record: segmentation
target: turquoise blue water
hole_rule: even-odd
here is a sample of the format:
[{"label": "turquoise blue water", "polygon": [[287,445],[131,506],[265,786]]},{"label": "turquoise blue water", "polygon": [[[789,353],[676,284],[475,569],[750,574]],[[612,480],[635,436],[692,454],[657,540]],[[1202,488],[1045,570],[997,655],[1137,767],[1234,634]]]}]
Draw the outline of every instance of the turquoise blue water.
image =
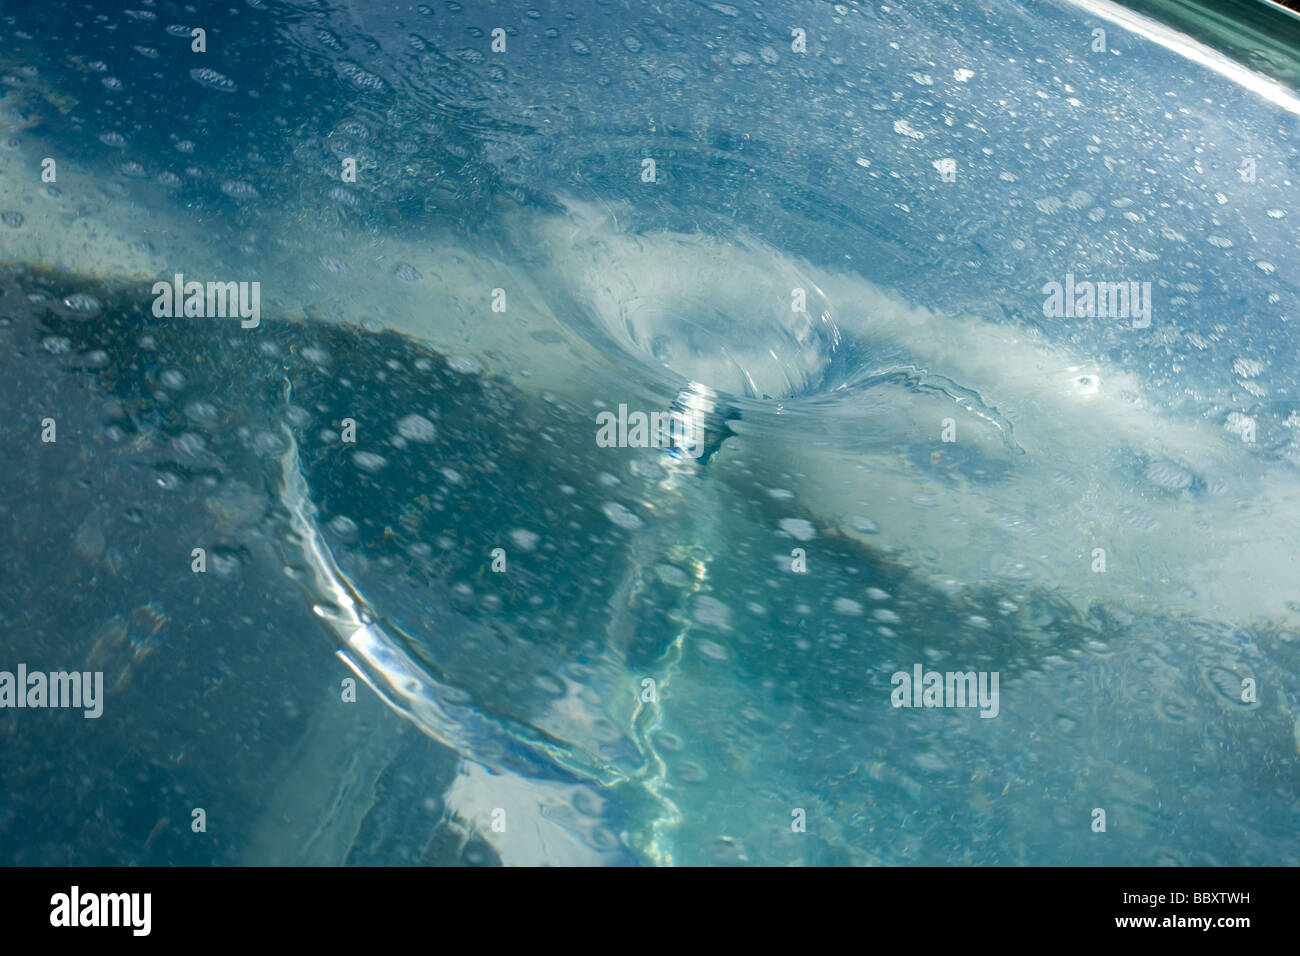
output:
[{"label": "turquoise blue water", "polygon": [[[1297,863],[1300,473],[1296,177],[1300,96],[1277,67],[1105,4],[929,3],[234,3],[141,3],[0,4],[0,429],[3,433],[0,670],[102,672],[104,710],[0,707],[0,861],[11,864],[1284,865]],[[160,315],[156,286],[186,280],[260,284],[260,316]],[[705,452],[599,425],[630,413],[677,415]],[[899,707],[927,672],[970,674],[978,699]],[[1114,282],[1112,308],[1052,289]]]}]

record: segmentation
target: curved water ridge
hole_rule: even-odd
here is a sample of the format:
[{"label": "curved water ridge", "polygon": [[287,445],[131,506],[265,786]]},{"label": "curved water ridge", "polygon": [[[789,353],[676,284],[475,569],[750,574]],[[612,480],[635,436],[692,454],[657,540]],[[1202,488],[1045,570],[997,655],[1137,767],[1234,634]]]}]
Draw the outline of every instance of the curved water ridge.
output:
[{"label": "curved water ridge", "polygon": [[[741,231],[680,233],[637,229],[634,209],[621,205],[600,207],[569,198],[563,216],[531,218],[515,242],[533,278],[548,276],[540,291],[576,351],[606,368],[614,381],[637,380],[644,391],[663,393],[689,383],[701,385],[735,406],[755,430],[786,432],[798,422],[825,440],[834,442],[836,429],[872,418],[878,401],[862,393],[883,387],[941,396],[950,402],[952,412],[996,429],[1008,447],[1022,454],[1009,417],[984,399],[974,384],[960,381],[961,367],[931,368],[929,359],[896,338],[881,337],[876,330],[926,323],[928,312],[912,308],[899,296],[863,281],[841,291],[839,305],[823,289],[816,269]],[[541,257],[522,252],[530,247],[547,250]]]},{"label": "curved water ridge", "polygon": [[560,222],[541,224],[559,269],[547,271],[565,278],[564,288],[551,290],[569,301],[556,312],[568,329],[623,367],[635,362],[652,378],[671,386],[682,380],[699,383],[720,394],[766,401],[800,398],[834,389],[841,369],[843,339],[830,302],[798,265],[760,241],[740,234],[725,238],[704,233],[640,232],[618,229],[618,215],[572,200]]}]

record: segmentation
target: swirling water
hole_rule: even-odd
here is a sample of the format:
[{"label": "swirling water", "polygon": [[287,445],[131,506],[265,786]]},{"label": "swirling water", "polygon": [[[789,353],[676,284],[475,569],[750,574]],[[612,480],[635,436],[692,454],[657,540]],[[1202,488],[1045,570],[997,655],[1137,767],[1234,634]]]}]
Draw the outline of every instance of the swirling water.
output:
[{"label": "swirling water", "polygon": [[[4,383],[7,665],[105,671],[105,715],[5,711],[3,841],[12,862],[350,863],[1295,863],[1300,504],[1296,344],[1296,92],[1105,4],[478,4],[257,3],[221,7],[1,9]],[[709,405],[710,455],[695,461],[645,440],[601,443],[598,416],[669,411],[685,394]],[[893,707],[893,675],[916,668],[999,675],[996,709]],[[259,282],[262,321],[156,314],[154,281]],[[1049,308],[1050,286],[1120,282],[1131,297],[1123,314]],[[194,807],[222,826],[191,830]]]}]

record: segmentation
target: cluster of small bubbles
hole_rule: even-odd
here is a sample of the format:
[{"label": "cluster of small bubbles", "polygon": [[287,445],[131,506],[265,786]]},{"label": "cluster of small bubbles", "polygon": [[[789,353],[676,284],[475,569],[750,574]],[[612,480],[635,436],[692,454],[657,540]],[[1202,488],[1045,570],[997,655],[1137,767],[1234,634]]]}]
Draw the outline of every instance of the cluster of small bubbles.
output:
[{"label": "cluster of small bubbles", "polygon": [[1244,439],[1254,431],[1255,425],[1254,419],[1242,413],[1234,411],[1228,414],[1224,424],[1225,428]]},{"label": "cluster of small bubbles", "polygon": [[0,214],[0,221],[6,227],[12,229],[18,229],[22,227],[24,223],[24,217],[20,212],[14,211],[6,211]]},{"label": "cluster of small bubbles", "polygon": [[217,421],[221,413],[213,403],[202,400],[198,400],[191,403],[184,408],[185,415],[193,421],[200,423],[208,423]]},{"label": "cluster of small bubbles", "polygon": [[447,358],[447,365],[454,371],[460,373],[469,375],[476,374],[482,369],[477,360],[471,356],[463,355],[452,355]]},{"label": "cluster of small bubbles", "polygon": [[1252,378],[1257,376],[1263,371],[1263,364],[1257,360],[1244,357],[1237,357],[1233,363],[1233,372],[1243,378]]},{"label": "cluster of small bubbles", "polygon": [[224,194],[238,200],[254,200],[260,198],[259,191],[251,184],[243,181],[229,180],[222,183],[221,189]]},{"label": "cluster of small bubbles", "polygon": [[358,120],[346,120],[339,123],[336,129],[339,133],[353,138],[363,142],[367,141],[370,137],[370,129]]},{"label": "cluster of small bubbles", "polygon": [[377,472],[387,465],[387,459],[377,454],[363,451],[358,451],[353,454],[352,459],[354,463],[359,468],[365,471],[373,473]]},{"label": "cluster of small bubbles", "polygon": [[779,524],[781,529],[799,541],[807,541],[817,536],[814,527],[808,520],[800,518],[787,518],[781,520]]},{"label": "cluster of small bubbles", "polygon": [[206,449],[206,443],[202,436],[192,432],[186,432],[176,438],[172,445],[181,456],[188,458],[194,458],[200,456]]},{"label": "cluster of small bubbles", "polygon": [[324,255],[318,258],[320,263],[324,270],[333,274],[342,274],[348,272],[346,264],[342,261],[332,256]]},{"label": "cluster of small bubbles", "polygon": [[83,368],[101,368],[107,365],[109,361],[109,357],[106,351],[99,349],[93,349],[82,353],[80,357],[80,363]]},{"label": "cluster of small bubbles", "polygon": [[286,423],[298,428],[306,428],[311,422],[311,415],[308,410],[299,405],[291,405],[284,407],[283,416]]},{"label": "cluster of small bubbles", "polygon": [[1161,460],[1150,463],[1144,473],[1144,477],[1153,484],[1171,491],[1180,491],[1189,487],[1192,483],[1192,476],[1185,470],[1171,462]]},{"label": "cluster of small bubbles", "polygon": [[531,552],[535,550],[540,540],[540,536],[535,532],[525,529],[512,529],[508,533],[513,545],[520,550],[526,552]]},{"label": "cluster of small bubbles", "polygon": [[99,140],[106,145],[115,148],[124,148],[126,144],[125,138],[119,133],[115,131],[107,131],[99,135]]},{"label": "cluster of small bubbles", "polygon": [[695,646],[702,656],[710,660],[717,662],[725,662],[729,655],[728,651],[721,645],[715,642],[707,640],[699,640]]},{"label": "cluster of small bubbles", "polygon": [[345,543],[352,543],[356,541],[358,536],[358,527],[355,521],[346,516],[340,515],[330,520],[327,526],[332,533]]},{"label": "cluster of small bubbles", "polygon": [[98,315],[102,308],[100,302],[93,296],[83,293],[78,293],[66,297],[63,301],[64,307],[70,312],[82,317],[89,318]]},{"label": "cluster of small bubbles", "polygon": [[394,271],[394,275],[400,280],[406,282],[418,282],[423,278],[422,274],[413,266],[404,262],[398,263]]},{"label": "cluster of small bubbles", "polygon": [[400,436],[410,441],[421,442],[428,442],[433,440],[436,435],[436,428],[430,420],[417,413],[411,413],[398,421],[397,430]]},{"label": "cluster of small bubbles", "polygon": [[342,52],[346,50],[346,46],[336,34],[329,30],[322,28],[317,31],[317,38],[322,45],[334,52]]},{"label": "cluster of small bubbles", "polygon": [[722,631],[728,631],[732,629],[730,608],[721,601],[708,595],[701,595],[695,599],[692,618],[698,624]]},{"label": "cluster of small bubbles", "polygon": [[236,92],[237,88],[236,84],[229,78],[208,67],[191,69],[190,75],[193,80],[203,86],[218,91],[232,93]]},{"label": "cluster of small bubbles", "polygon": [[254,436],[253,443],[254,449],[264,455],[279,458],[285,450],[285,443],[282,435],[268,431],[260,431]]},{"label": "cluster of small bubbles", "polygon": [[328,194],[329,198],[339,203],[350,207],[354,207],[358,205],[359,201],[356,195],[350,190],[342,186],[336,186],[330,190]]},{"label": "cluster of small bubbles", "polygon": [[620,527],[629,530],[634,530],[643,526],[644,521],[619,502],[611,501],[602,504],[601,510],[609,520]]},{"label": "cluster of small bubbles", "polygon": [[211,555],[210,560],[212,571],[219,576],[225,578],[233,577],[237,572],[241,563],[241,559],[237,553],[224,549],[215,549]]},{"label": "cluster of small bubbles", "polygon": [[337,69],[341,75],[359,89],[367,91],[378,91],[384,89],[385,85],[381,78],[365,70],[353,63],[344,62],[338,65]]}]

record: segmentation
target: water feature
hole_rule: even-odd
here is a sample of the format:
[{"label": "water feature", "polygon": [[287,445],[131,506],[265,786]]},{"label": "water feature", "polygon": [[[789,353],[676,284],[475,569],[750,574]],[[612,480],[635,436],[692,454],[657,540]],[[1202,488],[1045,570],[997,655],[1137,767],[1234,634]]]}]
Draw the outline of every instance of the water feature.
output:
[{"label": "water feature", "polygon": [[[105,714],[5,710],[0,845],[18,863],[1295,863],[1299,497],[1294,47],[1202,22],[1157,21],[1109,3],[519,5],[252,2],[199,12],[160,1],[121,11],[0,9],[0,338],[4,351],[5,658],[8,665],[105,672]],[[997,706],[895,707],[899,673],[997,675]],[[154,283],[257,283],[261,318],[157,309]],[[634,420],[680,425],[665,442]]]}]

